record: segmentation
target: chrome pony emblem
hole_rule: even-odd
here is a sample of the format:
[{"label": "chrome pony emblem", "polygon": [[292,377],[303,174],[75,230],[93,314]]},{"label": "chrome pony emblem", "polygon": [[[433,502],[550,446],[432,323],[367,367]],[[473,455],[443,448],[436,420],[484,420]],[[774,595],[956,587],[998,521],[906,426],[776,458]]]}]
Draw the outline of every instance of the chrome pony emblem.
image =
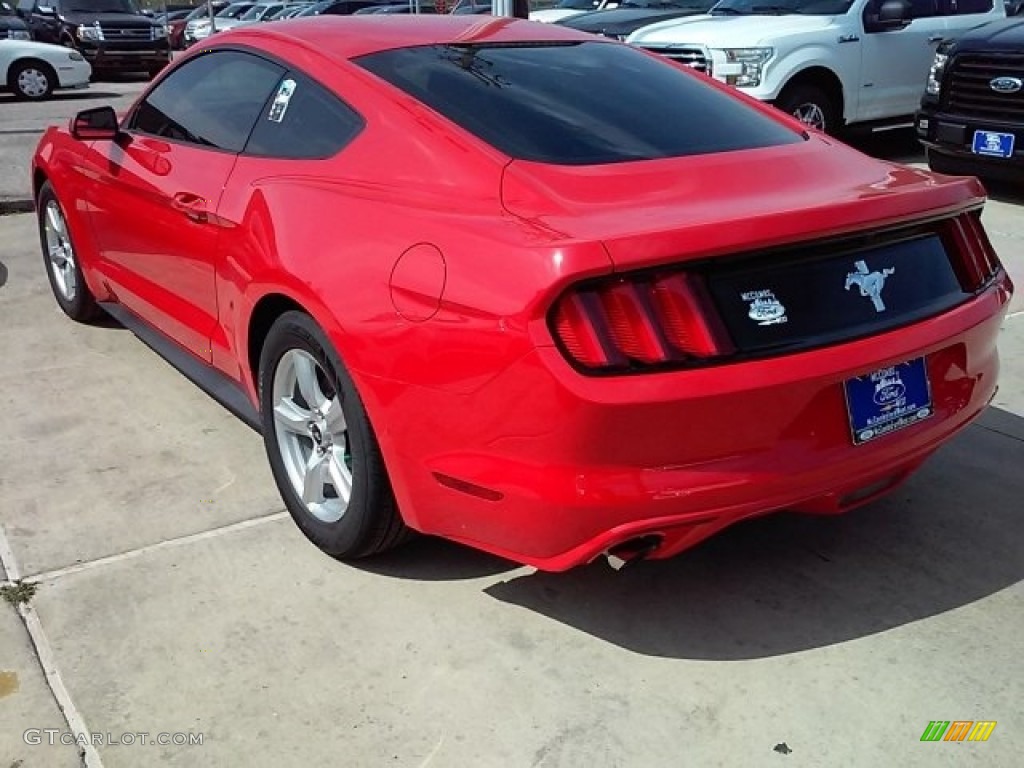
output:
[{"label": "chrome pony emblem", "polygon": [[989,85],[992,90],[998,93],[1005,94],[1015,93],[1021,91],[1024,86],[1024,80],[1016,77],[1001,76],[990,80]]},{"label": "chrome pony emblem", "polygon": [[880,271],[870,272],[864,260],[855,261],[856,272],[847,273],[845,285],[847,292],[854,284],[859,287],[861,296],[870,297],[873,303],[876,312],[883,312],[887,308],[881,298],[886,278],[896,273],[894,268],[885,268]]}]

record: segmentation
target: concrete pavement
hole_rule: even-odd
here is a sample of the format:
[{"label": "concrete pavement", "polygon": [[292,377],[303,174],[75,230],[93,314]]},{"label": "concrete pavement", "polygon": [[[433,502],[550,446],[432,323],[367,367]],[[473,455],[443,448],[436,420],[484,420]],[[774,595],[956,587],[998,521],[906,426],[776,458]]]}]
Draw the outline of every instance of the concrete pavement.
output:
[{"label": "concrete pavement", "polygon": [[[995,406],[892,497],[837,519],[779,515],[735,527],[680,558],[616,573],[601,564],[560,575],[542,574],[444,542],[425,539],[357,567],[331,561],[306,542],[283,513],[258,439],[123,329],[73,325],[54,306],[42,267],[32,215],[0,217],[0,525],[17,569],[40,584],[32,606],[66,695],[65,709],[105,743],[132,734],[132,744],[100,744],[88,762],[108,766],[444,766],[482,768],[613,766],[997,766],[1016,768],[1024,751],[1024,626],[1024,515],[1024,313],[1008,319],[1002,341],[1004,370]],[[24,729],[66,728],[15,609],[0,602],[0,672],[17,675],[18,688],[0,698],[0,768],[78,765],[76,747],[25,744]],[[1024,285],[1024,209],[996,199],[984,218],[1012,275]],[[998,720],[988,743],[920,743],[925,726],[934,720]],[[201,744],[150,744],[159,732],[203,738]]]}]

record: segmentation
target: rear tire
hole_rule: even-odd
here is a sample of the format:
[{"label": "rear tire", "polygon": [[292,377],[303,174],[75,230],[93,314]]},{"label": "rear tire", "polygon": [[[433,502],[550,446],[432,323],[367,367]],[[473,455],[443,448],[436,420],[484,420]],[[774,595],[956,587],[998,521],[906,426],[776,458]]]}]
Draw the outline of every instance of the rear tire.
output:
[{"label": "rear tire", "polygon": [[794,83],[786,86],[775,103],[776,107],[796,118],[809,127],[815,128],[829,134],[838,134],[840,127],[839,111],[834,99],[822,88],[810,84]]},{"label": "rear tire", "polygon": [[258,384],[263,437],[274,479],[289,512],[304,535],[321,550],[337,559],[354,559],[377,554],[397,546],[412,536],[399,513],[378,443],[352,379],[324,333],[308,315],[293,310],[282,315],[272,326],[261,350]]},{"label": "rear tire", "polygon": [[40,241],[46,271],[56,302],[68,317],[78,322],[89,322],[103,313],[84,280],[79,260],[63,210],[51,185],[48,181],[41,186],[36,205]]}]

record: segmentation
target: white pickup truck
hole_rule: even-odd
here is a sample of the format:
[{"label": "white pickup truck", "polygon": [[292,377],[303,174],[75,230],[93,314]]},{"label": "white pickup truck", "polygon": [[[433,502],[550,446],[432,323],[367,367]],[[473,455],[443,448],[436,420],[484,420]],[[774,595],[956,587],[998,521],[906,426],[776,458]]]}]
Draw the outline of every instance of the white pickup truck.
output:
[{"label": "white pickup truck", "polygon": [[846,126],[910,122],[920,102],[936,47],[943,39],[957,36],[981,23],[1006,17],[1003,0],[722,0],[708,14],[671,20],[643,27],[628,37],[627,42],[684,63],[789,112],[816,129],[834,133]]}]

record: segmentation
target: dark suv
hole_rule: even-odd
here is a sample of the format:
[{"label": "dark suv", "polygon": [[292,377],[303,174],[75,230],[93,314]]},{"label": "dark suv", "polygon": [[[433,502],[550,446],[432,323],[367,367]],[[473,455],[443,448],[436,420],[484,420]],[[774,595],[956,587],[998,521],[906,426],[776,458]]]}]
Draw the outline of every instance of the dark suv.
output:
[{"label": "dark suv", "polygon": [[167,27],[161,22],[141,13],[133,0],[18,0],[18,13],[27,22],[33,38],[38,41],[62,45],[79,50],[95,70],[147,71],[152,77],[170,61],[171,51],[167,35]]},{"label": "dark suv", "polygon": [[6,39],[23,40],[31,40],[30,35],[24,21],[17,17],[14,7],[4,0],[0,0],[0,40]]},{"label": "dark suv", "polygon": [[956,175],[971,175],[1020,182],[1024,179],[1024,17],[1015,17],[979,26],[956,40],[943,42],[938,47],[916,123],[918,137],[926,147],[930,169]]}]

